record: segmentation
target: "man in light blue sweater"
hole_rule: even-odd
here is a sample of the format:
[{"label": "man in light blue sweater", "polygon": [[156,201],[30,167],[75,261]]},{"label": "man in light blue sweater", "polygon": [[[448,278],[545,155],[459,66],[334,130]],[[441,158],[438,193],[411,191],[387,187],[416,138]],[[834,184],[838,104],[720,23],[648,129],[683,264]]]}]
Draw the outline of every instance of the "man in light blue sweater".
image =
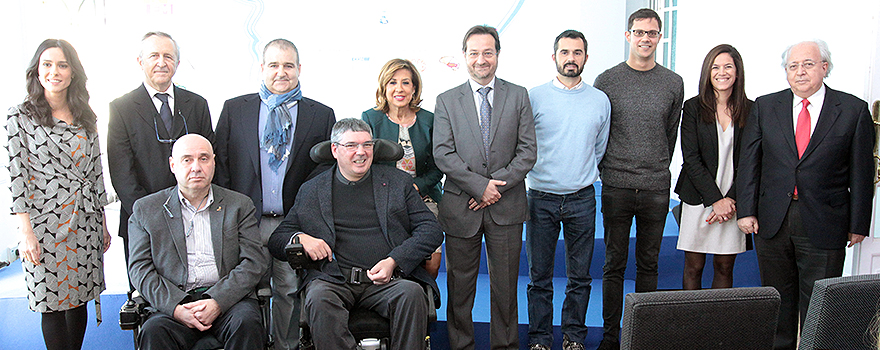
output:
[{"label": "man in light blue sweater", "polygon": [[596,212],[596,199],[593,184],[599,177],[598,165],[604,155],[609,134],[611,106],[605,93],[584,83],[580,77],[587,59],[587,42],[582,32],[567,29],[555,38],[553,59],[559,72],[552,81],[531,89],[529,94],[534,116],[538,147],[538,161],[526,177],[530,215],[527,225],[526,249],[528,258],[530,282],[528,286],[529,342],[532,350],[549,350],[553,342],[552,327],[553,272],[555,251],[561,224],[564,230],[567,284],[562,312],[563,349],[584,349],[583,343],[587,334],[585,319],[591,288],[590,268],[594,244]]}]

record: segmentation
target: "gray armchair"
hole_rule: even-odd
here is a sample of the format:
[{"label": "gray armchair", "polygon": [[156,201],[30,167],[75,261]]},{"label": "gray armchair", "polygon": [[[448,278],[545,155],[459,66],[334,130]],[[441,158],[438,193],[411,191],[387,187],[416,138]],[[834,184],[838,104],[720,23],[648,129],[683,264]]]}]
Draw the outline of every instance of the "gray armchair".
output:
[{"label": "gray armchair", "polygon": [[880,274],[830,278],[816,281],[801,335],[799,350],[830,349],[845,349],[849,350],[868,349],[877,349],[876,330],[872,329],[871,323],[878,311],[878,301],[880,301]]},{"label": "gray armchair", "polygon": [[779,294],[773,287],[752,287],[748,288],[715,289],[688,291],[675,291],[640,293],[631,293],[626,295],[621,334],[621,350],[640,350],[645,349],[657,350],[708,349],[718,350],[725,349],[772,349],[778,314],[780,299]]}]

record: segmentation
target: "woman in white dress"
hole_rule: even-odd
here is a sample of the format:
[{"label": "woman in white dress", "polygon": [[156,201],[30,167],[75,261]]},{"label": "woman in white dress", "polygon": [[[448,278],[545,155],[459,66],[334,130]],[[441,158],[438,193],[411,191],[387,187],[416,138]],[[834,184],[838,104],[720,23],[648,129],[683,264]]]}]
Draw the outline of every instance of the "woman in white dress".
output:
[{"label": "woman in white dress", "polygon": [[741,131],[753,103],[746,96],[744,89],[744,72],[741,56],[735,48],[724,43],[710,50],[703,62],[699,87],[699,94],[684,103],[681,127],[681,145],[684,162],[675,191],[682,201],[682,208],[678,249],[685,251],[685,263],[683,279],[683,289],[700,289],[707,252],[713,255],[714,276],[711,288],[731,288],[734,262],[737,254],[745,251],[748,238],[739,231],[736,224],[734,179],[739,152]]}]

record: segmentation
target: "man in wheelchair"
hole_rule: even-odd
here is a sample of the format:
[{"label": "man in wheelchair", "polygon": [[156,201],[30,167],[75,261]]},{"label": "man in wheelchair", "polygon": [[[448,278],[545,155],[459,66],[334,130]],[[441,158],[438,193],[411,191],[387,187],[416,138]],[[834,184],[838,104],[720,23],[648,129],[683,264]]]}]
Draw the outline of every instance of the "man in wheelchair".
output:
[{"label": "man in wheelchair", "polygon": [[269,251],[276,259],[287,260],[285,247],[296,239],[300,242],[309,258],[315,262],[300,274],[304,316],[310,327],[316,349],[355,349],[356,342],[348,328],[349,311],[356,307],[372,309],[391,321],[391,349],[425,349],[428,309],[426,295],[420,283],[429,285],[438,296],[436,283],[422,265],[442,242],[443,238],[439,223],[423,202],[413,184],[411,176],[393,167],[373,163],[374,142],[369,125],[358,119],[341,119],[332,128],[330,149],[338,164],[302,185],[292,209],[271,236],[268,243]]},{"label": "man in wheelchair", "polygon": [[269,265],[269,256],[261,244],[252,202],[247,196],[210,184],[214,174],[214,157],[212,145],[202,136],[189,133],[175,142],[170,160],[171,169],[179,184],[136,201],[129,222],[130,252],[129,275],[134,286],[155,310],[146,320],[138,337],[138,349],[189,349],[202,337],[211,334],[223,344],[225,349],[255,349],[263,346],[265,334],[254,290]]}]

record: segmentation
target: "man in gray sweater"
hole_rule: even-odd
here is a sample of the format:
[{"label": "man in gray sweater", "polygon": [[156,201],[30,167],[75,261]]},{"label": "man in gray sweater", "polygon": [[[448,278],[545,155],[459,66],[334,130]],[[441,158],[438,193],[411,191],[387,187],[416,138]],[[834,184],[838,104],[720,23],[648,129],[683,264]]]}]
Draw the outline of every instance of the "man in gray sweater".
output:
[{"label": "man in gray sweater", "polygon": [[607,94],[611,103],[611,128],[606,153],[599,166],[602,182],[602,210],[604,221],[606,256],[603,272],[603,304],[604,334],[599,349],[618,349],[623,297],[623,282],[627,259],[632,218],[636,218],[636,292],[649,292],[657,289],[658,257],[668,208],[671,177],[669,166],[674,150],[684,92],[682,77],[655,62],[655,50],[661,38],[661,21],[657,13],[649,9],[640,9],[629,17],[626,39],[630,44],[630,52],[627,60],[605,71],[596,78],[594,86]]}]

